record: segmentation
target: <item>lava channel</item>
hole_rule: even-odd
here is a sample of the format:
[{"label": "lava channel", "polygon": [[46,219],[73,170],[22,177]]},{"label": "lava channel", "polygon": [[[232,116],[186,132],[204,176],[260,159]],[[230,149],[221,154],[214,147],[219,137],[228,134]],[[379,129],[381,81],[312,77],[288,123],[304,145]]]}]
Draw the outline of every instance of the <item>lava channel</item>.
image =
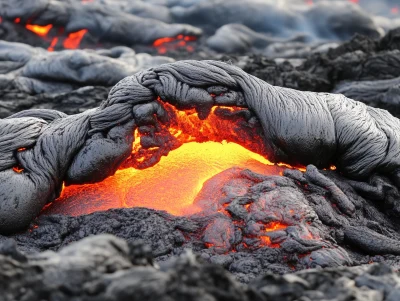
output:
[{"label": "lava channel", "polygon": [[[64,187],[59,198],[43,209],[42,214],[63,214],[76,216],[114,208],[121,208],[144,207],[159,210],[164,210],[171,214],[180,216],[194,214],[205,210],[194,202],[206,181],[218,174],[232,167],[247,168],[258,173],[268,175],[278,175],[289,166],[282,164],[278,165],[268,161],[263,153],[263,144],[259,126],[249,125],[245,117],[247,109],[214,107],[210,115],[204,120],[200,120],[195,111],[179,111],[169,104],[161,103],[169,116],[169,122],[158,129],[157,134],[165,140],[169,148],[167,152],[160,147],[142,148],[140,141],[144,136],[136,129],[135,134],[135,140],[131,156],[124,162],[116,173],[101,182],[93,184],[75,185]],[[149,166],[145,163],[155,156],[160,156],[155,163]]]}]

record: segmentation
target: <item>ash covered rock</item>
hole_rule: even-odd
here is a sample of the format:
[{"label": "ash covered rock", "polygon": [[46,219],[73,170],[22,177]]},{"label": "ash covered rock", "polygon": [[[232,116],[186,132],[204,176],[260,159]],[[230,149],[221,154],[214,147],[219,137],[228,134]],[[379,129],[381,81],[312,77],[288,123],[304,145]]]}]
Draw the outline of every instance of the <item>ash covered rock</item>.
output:
[{"label": "ash covered rock", "polygon": [[58,52],[49,52],[40,48],[35,48],[24,44],[1,41],[0,46],[0,64],[1,68],[0,83],[1,90],[0,111],[0,117],[6,117],[23,109],[52,109],[61,110],[66,113],[71,114],[83,112],[84,110],[98,106],[107,96],[109,88],[125,77],[146,68],[175,61],[170,58],[162,56],[154,56],[144,53],[137,54],[132,49],[125,47],[116,47],[106,50],[66,50]]},{"label": "ash covered rock", "polygon": [[9,76],[3,79],[1,85],[5,87],[14,85],[21,91],[32,94],[37,94],[46,92],[65,91],[70,91],[77,87],[82,86],[94,85],[103,86],[112,86],[123,78],[140,70],[161,64],[175,61],[167,57],[153,56],[144,53],[136,54],[132,49],[125,47],[115,47],[108,50],[66,50],[58,52],[49,52],[39,48],[34,48],[23,44],[6,42],[2,41],[0,45],[0,57],[3,68]]},{"label": "ash covered rock", "polygon": [[0,274],[1,282],[0,291],[4,300],[41,300],[45,299],[70,300],[122,300],[194,300],[294,300],[301,298],[316,300],[325,300],[329,298],[350,298],[354,300],[396,300],[400,292],[398,288],[400,283],[399,275],[384,265],[374,265],[351,268],[340,268],[320,270],[310,270],[282,276],[267,274],[254,280],[248,285],[240,284],[219,265],[206,263],[188,252],[176,258],[172,258],[158,266],[152,263],[151,249],[136,241],[129,243],[110,235],[100,235],[87,238],[60,249],[57,253],[49,251],[29,255],[25,258],[16,258],[2,251],[0,257]]}]

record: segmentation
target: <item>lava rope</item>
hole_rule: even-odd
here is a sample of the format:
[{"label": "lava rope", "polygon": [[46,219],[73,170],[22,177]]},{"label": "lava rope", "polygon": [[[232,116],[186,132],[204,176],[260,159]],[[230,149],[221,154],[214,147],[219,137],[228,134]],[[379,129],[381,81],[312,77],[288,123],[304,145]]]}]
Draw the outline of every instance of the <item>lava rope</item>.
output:
[{"label": "lava rope", "polygon": [[400,121],[385,111],[369,107],[340,95],[303,92],[272,86],[229,64],[213,61],[181,61],[149,69],[123,79],[111,90],[108,98],[99,107],[80,114],[68,116],[52,110],[28,110],[0,120],[0,232],[5,233],[23,229],[37,216],[45,204],[52,201],[59,196],[63,182],[67,184],[80,184],[98,182],[113,174],[132,151],[133,133],[136,127],[146,124],[156,115],[162,120],[164,112],[155,99],[159,97],[180,109],[196,109],[200,118],[206,118],[214,105],[247,107],[256,114],[262,125],[265,138],[264,142],[270,161],[304,165],[313,164],[320,168],[335,164],[340,171],[353,178],[365,178],[376,172],[397,176],[400,163],[399,143]]}]

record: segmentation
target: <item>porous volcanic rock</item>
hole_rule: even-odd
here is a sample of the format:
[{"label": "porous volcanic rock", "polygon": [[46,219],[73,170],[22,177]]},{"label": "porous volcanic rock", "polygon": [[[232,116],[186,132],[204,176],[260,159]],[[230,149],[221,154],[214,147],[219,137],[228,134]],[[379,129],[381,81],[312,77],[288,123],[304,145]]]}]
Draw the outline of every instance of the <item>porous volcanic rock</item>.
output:
[{"label": "porous volcanic rock", "polygon": [[400,29],[395,29],[379,40],[375,40],[359,35],[354,36],[351,40],[331,49],[322,52],[308,53],[304,59],[298,60],[298,56],[294,56],[292,60],[278,61],[272,60],[267,57],[258,55],[237,58],[233,57],[225,57],[225,59],[231,59],[233,63],[241,67],[245,71],[274,85],[306,91],[341,93],[346,96],[373,106],[388,110],[397,117],[399,109],[397,102],[398,94],[397,90],[399,73],[400,58],[399,37]]},{"label": "porous volcanic rock", "polygon": [[400,295],[400,276],[387,266],[374,264],[350,268],[339,268],[320,270],[309,270],[281,276],[268,273],[254,280],[249,285],[240,284],[219,265],[207,263],[189,252],[155,266],[152,260],[151,249],[138,241],[127,242],[110,235],[91,236],[61,249],[57,253],[50,251],[27,255],[19,253],[11,242],[0,244],[0,292],[4,301],[23,300],[91,300],[176,300],[236,300],[240,301],[253,300],[259,301],[274,300],[324,300],[331,299],[372,300],[397,300]]}]

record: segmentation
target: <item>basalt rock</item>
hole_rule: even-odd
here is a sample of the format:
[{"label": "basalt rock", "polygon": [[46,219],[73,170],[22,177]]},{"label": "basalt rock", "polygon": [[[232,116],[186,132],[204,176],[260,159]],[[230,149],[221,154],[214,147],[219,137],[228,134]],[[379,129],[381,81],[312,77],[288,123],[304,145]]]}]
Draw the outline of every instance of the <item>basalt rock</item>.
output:
[{"label": "basalt rock", "polygon": [[175,61],[167,57],[154,56],[144,53],[136,54],[132,49],[125,47],[115,47],[108,50],[66,50],[58,52],[49,52],[40,48],[35,48],[23,44],[6,42],[2,41],[0,44],[0,57],[3,76],[0,82],[1,87],[10,89],[14,88],[26,93],[33,94],[60,92],[68,92],[80,87],[93,85],[109,87],[115,84],[126,76],[131,75],[141,70],[164,63],[169,63]]},{"label": "basalt rock", "polygon": [[123,78],[144,69],[161,64],[173,62],[173,59],[162,56],[154,56],[144,53],[135,53],[132,49],[125,47],[116,47],[106,50],[66,50],[58,52],[49,52],[45,50],[18,43],[2,42],[0,44],[0,64],[1,68],[0,83],[1,90],[0,111],[0,117],[4,118],[23,109],[57,109],[69,114],[79,113],[98,106],[107,96],[110,88]]},{"label": "basalt rock", "polygon": [[[313,164],[320,168],[329,167],[332,163],[343,173],[352,178],[367,179],[376,173],[391,177],[398,186],[398,136],[400,122],[387,112],[369,107],[340,95],[303,92],[272,86],[231,65],[213,61],[184,61],[153,68],[124,79],[115,86],[100,107],[77,115],[61,116],[57,112],[33,110],[1,120],[2,142],[1,153],[2,203],[1,231],[14,231],[26,227],[47,203],[58,197],[63,181],[68,185],[98,182],[113,174],[132,151],[133,133],[136,128],[142,131],[146,130],[146,149],[156,145],[166,154],[170,149],[168,143],[160,143],[161,136],[156,127],[149,132],[148,128],[158,123],[167,123],[168,117],[160,102],[163,99],[180,110],[195,109],[200,119],[207,118],[213,106],[235,106],[248,108],[260,122],[263,133],[260,138],[263,142],[265,154],[271,161],[305,165]],[[338,195],[337,204],[347,214],[352,214],[356,208]],[[397,208],[396,202],[391,206]]]},{"label": "basalt rock", "polygon": [[72,33],[82,30],[86,30],[95,38],[97,42],[113,42],[120,45],[151,44],[157,39],[165,37],[174,37],[178,35],[185,35],[198,36],[202,34],[202,30],[186,24],[168,24],[158,20],[140,17],[94,3],[67,2],[54,0],[43,0],[31,2],[21,1],[7,1],[5,0],[0,2],[0,9],[5,20],[13,21],[18,17],[21,25],[30,24],[44,25],[51,24],[58,28],[63,28],[66,34]]},{"label": "basalt rock", "polygon": [[[274,61],[262,56],[251,56],[244,59],[240,58],[233,61],[247,72],[272,84],[307,91],[341,93],[348,97],[365,103],[372,106],[387,109],[397,117],[399,109],[396,100],[398,98],[397,85],[399,74],[398,69],[400,54],[398,44],[398,29],[389,32],[381,40],[375,40],[358,35],[337,47],[311,54],[310,52],[301,60]],[[294,51],[295,55],[294,58],[298,58],[298,51]],[[284,53],[284,49],[277,53]]]},{"label": "basalt rock", "polygon": [[[348,39],[357,33],[372,37],[380,37],[386,31],[396,27],[394,21],[383,16],[375,17],[362,10],[363,6],[345,1],[315,1],[314,5],[306,5],[303,0],[293,1],[261,1],[252,0],[245,3],[238,1],[217,1],[213,0],[203,1],[157,1],[153,2],[143,1],[119,1],[97,0],[92,2],[45,0],[32,3],[9,1],[4,0],[1,4],[4,19],[0,24],[0,37],[7,41],[22,42],[36,46],[56,49],[72,47],[63,44],[66,37],[81,32],[83,47],[95,48],[99,45],[106,48],[118,45],[136,46],[151,45],[158,39],[186,36],[196,38],[202,35],[202,30],[191,25],[202,27],[205,31],[205,39],[210,38],[208,44],[212,49],[223,52],[241,51],[250,47],[257,53],[259,48],[270,44],[304,39],[308,42],[334,42]],[[50,26],[49,34],[33,34],[28,28],[33,25]],[[240,28],[240,39],[227,36],[231,33],[230,27],[237,27],[236,23],[240,23],[246,29]],[[301,43],[296,47],[302,47],[305,54],[309,49],[309,43]],[[208,50],[201,40],[196,46]],[[146,52],[153,51],[152,47],[147,47]],[[270,49],[266,54],[272,54]],[[290,45],[293,51],[294,45]],[[182,22],[186,24],[176,24]]]},{"label": "basalt rock", "polygon": [[400,279],[398,274],[386,266],[377,264],[348,268],[334,268],[322,270],[309,270],[281,276],[268,273],[245,285],[238,282],[219,265],[207,263],[189,252],[156,266],[152,260],[151,250],[139,241],[127,242],[109,235],[100,235],[91,237],[65,247],[57,252],[48,251],[23,257],[23,254],[13,258],[12,244],[1,250],[0,261],[0,276],[1,282],[0,291],[4,300],[41,300],[45,299],[70,300],[141,300],[145,298],[149,300],[252,300],[260,301],[273,300],[325,300],[329,298],[360,300],[397,300],[400,293],[399,288]]}]

